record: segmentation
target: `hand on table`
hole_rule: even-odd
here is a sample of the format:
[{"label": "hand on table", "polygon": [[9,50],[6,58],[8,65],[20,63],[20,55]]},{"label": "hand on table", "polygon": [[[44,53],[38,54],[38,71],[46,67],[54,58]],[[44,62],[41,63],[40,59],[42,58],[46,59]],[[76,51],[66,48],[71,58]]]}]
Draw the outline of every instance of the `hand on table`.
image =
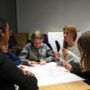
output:
[{"label": "hand on table", "polygon": [[42,60],[41,62],[40,60],[40,65],[45,65],[46,63],[46,61]]},{"label": "hand on table", "polygon": [[46,63],[46,61],[42,60],[40,62],[32,61],[28,61],[28,65],[38,64],[43,65],[47,64]]},{"label": "hand on table", "polygon": [[37,64],[39,64],[39,62],[33,61],[28,61],[28,65]]}]

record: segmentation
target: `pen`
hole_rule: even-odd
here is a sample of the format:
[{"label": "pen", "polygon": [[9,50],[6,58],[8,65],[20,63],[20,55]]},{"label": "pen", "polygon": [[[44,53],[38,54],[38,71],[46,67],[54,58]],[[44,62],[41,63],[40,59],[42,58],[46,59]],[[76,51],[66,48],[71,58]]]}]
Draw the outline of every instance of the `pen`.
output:
[{"label": "pen", "polygon": [[70,59],[66,62],[69,63],[74,60],[73,59],[73,58]]},{"label": "pen", "polygon": [[71,62],[72,60],[73,62],[73,58],[70,59],[61,65],[63,65],[64,66]]}]

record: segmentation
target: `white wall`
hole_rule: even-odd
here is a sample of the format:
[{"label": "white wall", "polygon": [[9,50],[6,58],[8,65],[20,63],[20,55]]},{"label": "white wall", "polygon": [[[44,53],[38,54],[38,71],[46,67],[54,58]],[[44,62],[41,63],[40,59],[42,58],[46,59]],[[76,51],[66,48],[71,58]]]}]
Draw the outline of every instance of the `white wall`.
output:
[{"label": "white wall", "polygon": [[32,32],[34,30],[38,29],[42,31],[43,33],[47,33],[49,30],[49,32],[52,31],[60,31],[63,27],[64,25],[68,24],[72,24],[76,26],[78,30],[84,31],[86,30],[90,30],[90,0],[17,0],[17,13],[18,27],[18,31],[21,32]]}]

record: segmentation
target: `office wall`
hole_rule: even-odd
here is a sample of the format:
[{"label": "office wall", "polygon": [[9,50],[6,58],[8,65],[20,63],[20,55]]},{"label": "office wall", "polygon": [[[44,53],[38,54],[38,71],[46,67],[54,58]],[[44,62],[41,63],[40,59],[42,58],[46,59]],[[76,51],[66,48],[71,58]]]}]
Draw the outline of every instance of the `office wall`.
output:
[{"label": "office wall", "polygon": [[0,0],[0,17],[5,18],[10,24],[14,32],[18,31],[17,30],[17,24],[16,11],[16,0]]},{"label": "office wall", "polygon": [[43,33],[47,33],[49,30],[49,32],[52,31],[58,31],[62,30],[63,26],[67,24],[72,24],[76,26],[78,30],[82,31],[89,30],[90,30],[90,0],[16,0],[17,2],[17,15],[18,27],[18,31],[21,32],[31,32],[35,30],[39,30],[43,32]]}]

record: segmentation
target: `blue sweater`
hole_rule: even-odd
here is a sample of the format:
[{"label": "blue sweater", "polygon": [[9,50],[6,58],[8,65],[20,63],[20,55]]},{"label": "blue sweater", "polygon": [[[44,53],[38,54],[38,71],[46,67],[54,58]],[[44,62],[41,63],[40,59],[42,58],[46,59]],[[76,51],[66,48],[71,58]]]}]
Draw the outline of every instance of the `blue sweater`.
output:
[{"label": "blue sweater", "polygon": [[15,64],[15,65],[19,66],[17,65],[21,64],[21,62],[18,56],[16,56],[10,49],[7,54],[7,55]]}]

